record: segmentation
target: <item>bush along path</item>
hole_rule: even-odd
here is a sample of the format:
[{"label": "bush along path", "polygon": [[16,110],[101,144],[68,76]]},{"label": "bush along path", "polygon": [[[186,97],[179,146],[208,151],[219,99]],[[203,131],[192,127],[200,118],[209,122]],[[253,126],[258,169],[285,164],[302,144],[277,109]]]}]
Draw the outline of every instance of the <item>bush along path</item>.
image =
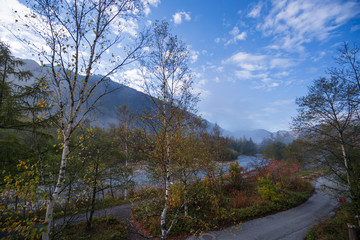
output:
[{"label": "bush along path", "polygon": [[313,181],[315,192],[306,202],[294,208],[288,210],[264,217],[245,222],[243,224],[237,225],[218,231],[208,232],[199,236],[192,236],[188,238],[188,240],[201,239],[217,239],[228,240],[232,239],[251,240],[256,239],[279,240],[283,239],[292,240],[304,239],[308,230],[322,218],[328,216],[337,205],[337,199],[324,190],[322,186],[331,184],[326,179],[322,178],[319,178]]},{"label": "bush along path", "polygon": [[[192,236],[188,239],[295,239],[302,239],[308,229],[314,224],[318,217],[328,214],[334,207],[334,201],[321,190],[320,185],[327,182],[321,178],[313,182],[316,190],[312,197],[313,189],[310,183],[293,176],[293,172],[287,172],[286,168],[280,163],[275,167],[270,165],[267,170],[244,177],[239,166],[231,166],[229,175],[224,177],[220,195],[215,195],[217,190],[213,184],[218,183],[218,179],[206,178],[199,183],[194,184],[195,192],[189,202],[186,215],[180,215],[169,237],[185,238],[183,236]],[[159,235],[158,217],[158,207],[161,203],[161,198],[153,196],[144,201],[97,210],[93,216],[97,217],[111,215],[123,221],[127,224],[128,239],[144,239],[137,232],[141,231],[147,235]],[[56,224],[60,225],[71,218],[72,222],[86,221],[86,214],[78,214],[71,217],[56,220]],[[171,198],[170,206],[174,209],[181,202],[180,198]],[[181,185],[174,183],[171,191],[181,194]],[[298,205],[298,207],[266,217],[260,217],[288,209]],[[217,232],[208,232],[217,229],[222,229],[228,226],[234,226]],[[132,217],[136,220],[137,229],[133,228]],[[158,190],[157,196],[161,196],[161,190]],[[236,224],[247,221],[240,225]]]},{"label": "bush along path", "polygon": [[[230,165],[228,174],[220,177],[215,177],[210,174],[201,181],[187,185],[185,190],[184,185],[180,182],[175,182],[170,188],[170,197],[168,215],[169,220],[173,219],[177,215],[177,220],[169,235],[170,238],[174,237],[187,236],[193,235],[198,236],[206,232],[219,229],[226,227],[235,225],[241,222],[264,216],[288,209],[299,205],[307,200],[313,194],[313,186],[308,182],[303,180],[298,177],[299,165],[295,163],[275,161],[256,171],[246,172],[236,163]],[[161,197],[157,202],[154,201],[140,204],[134,208],[132,212],[134,217],[144,230],[145,228],[150,235],[160,235],[160,217],[162,201]],[[187,205],[185,209],[183,199],[187,199]]]}]

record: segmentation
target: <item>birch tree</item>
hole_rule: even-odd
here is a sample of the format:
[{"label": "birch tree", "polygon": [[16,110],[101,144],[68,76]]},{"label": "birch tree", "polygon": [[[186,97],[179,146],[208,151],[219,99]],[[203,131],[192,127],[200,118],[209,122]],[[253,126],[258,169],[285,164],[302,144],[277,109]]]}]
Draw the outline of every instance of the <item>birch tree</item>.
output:
[{"label": "birch tree", "polygon": [[[100,98],[109,92],[106,87],[110,76],[120,69],[136,60],[145,39],[140,36],[135,44],[121,51],[119,44],[125,45],[135,39],[130,37],[129,24],[134,23],[140,14],[143,3],[139,0],[72,0],[68,1],[48,0],[27,1],[31,12],[23,16],[19,16],[19,23],[24,22],[29,31],[44,42],[32,42],[21,36],[22,32],[17,34],[22,41],[39,56],[43,66],[46,66],[48,80],[43,82],[44,86],[52,88],[54,101],[53,106],[57,111],[60,120],[57,123],[59,137],[62,141],[60,166],[54,190],[48,199],[45,220],[47,227],[43,234],[43,239],[49,239],[54,208],[56,202],[62,190],[68,160],[70,139],[74,131],[93,108]],[[98,71],[103,75],[94,79],[94,74]],[[115,56],[113,49],[120,51],[119,55]]]},{"label": "birch tree", "polygon": [[142,65],[144,74],[145,86],[145,90],[151,97],[154,108],[147,118],[149,130],[153,132],[155,139],[154,149],[151,154],[152,160],[155,164],[156,171],[158,172],[163,184],[164,191],[162,212],[160,218],[161,224],[161,239],[167,239],[169,234],[177,219],[177,212],[171,221],[167,223],[167,216],[169,208],[170,193],[170,185],[174,177],[173,167],[174,161],[173,141],[176,134],[184,129],[188,123],[190,114],[195,111],[195,105],[198,97],[191,92],[193,83],[190,71],[187,64],[188,60],[188,52],[185,46],[177,37],[172,35],[166,22],[155,22],[153,30],[150,52],[149,56]]},{"label": "birch tree", "polygon": [[132,136],[132,132],[135,128],[135,116],[125,104],[118,108],[117,116],[119,121],[119,126],[117,130],[117,135],[120,139],[117,142],[120,146],[124,155],[125,161],[122,165],[121,170],[122,170],[121,179],[124,188],[123,191],[124,196],[124,200],[127,200],[130,188],[133,184],[132,178],[133,172],[133,166],[130,164],[133,164],[134,140]]},{"label": "birch tree", "polygon": [[313,157],[331,170],[333,179],[345,186],[348,193],[356,207],[356,211],[359,212],[359,203],[360,198],[359,183],[360,177],[358,157],[359,149],[359,123],[356,116],[359,109],[359,95],[355,94],[357,86],[339,77],[333,75],[328,78],[321,78],[314,81],[313,85],[309,87],[308,93],[305,97],[297,98],[298,109],[299,115],[294,119],[293,126],[305,136],[314,154]]}]

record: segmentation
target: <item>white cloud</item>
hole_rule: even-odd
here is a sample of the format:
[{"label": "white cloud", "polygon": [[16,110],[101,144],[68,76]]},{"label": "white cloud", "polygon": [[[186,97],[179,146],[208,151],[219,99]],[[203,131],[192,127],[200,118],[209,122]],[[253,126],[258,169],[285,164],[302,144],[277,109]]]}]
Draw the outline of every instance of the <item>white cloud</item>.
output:
[{"label": "white cloud", "polygon": [[270,69],[283,68],[287,68],[296,64],[292,59],[286,58],[282,58],[270,56],[271,55],[254,54],[243,52],[238,52],[223,62],[223,64],[229,63],[234,64],[242,69],[250,71],[256,71],[263,70],[265,71]]},{"label": "white cloud", "polygon": [[219,38],[219,37],[215,39],[214,42],[217,43],[224,42],[227,40],[224,38]]},{"label": "white cloud", "polygon": [[191,20],[190,13],[191,12],[178,12],[173,15],[173,20],[175,24],[181,24],[183,20],[183,19],[187,21],[190,21]]},{"label": "white cloud", "polygon": [[220,66],[216,68],[216,71],[220,72],[224,72],[224,67]]},{"label": "white cloud", "polygon": [[144,79],[140,70],[141,69],[135,68],[133,69],[132,69],[119,73],[119,77],[123,78],[120,80],[123,81],[130,87],[142,92],[144,92]]},{"label": "white cloud", "polygon": [[351,28],[351,32],[352,32],[356,31],[360,29],[360,24],[358,25],[352,26]]},{"label": "white cloud", "polygon": [[136,36],[138,28],[138,23],[136,19],[134,18],[127,19],[121,18],[117,21],[114,21],[112,25],[113,27],[113,32],[114,34],[118,34],[122,32],[127,33],[134,37],[135,36]]},{"label": "white cloud", "polygon": [[266,107],[266,108],[261,109],[262,112],[272,114],[279,112],[279,109],[270,107]]},{"label": "white cloud", "polygon": [[256,18],[259,17],[263,6],[263,3],[261,2],[259,2],[248,14],[247,16],[252,18]]},{"label": "white cloud", "polygon": [[229,40],[225,43],[225,47],[226,46],[232,43],[236,43],[239,40],[245,40],[247,36],[247,33],[245,32],[241,32],[241,34],[239,28],[235,26],[229,33],[232,37],[233,38]]},{"label": "white cloud", "polygon": [[269,77],[265,77],[267,78],[264,78],[259,81],[255,82],[255,86],[252,88],[257,89],[263,89],[267,91],[272,91],[274,88],[279,87],[282,82],[283,81],[277,80],[275,80]]},{"label": "white cloud", "polygon": [[199,51],[192,50],[191,52],[190,50],[190,61],[191,63],[195,63],[197,61],[200,54]]},{"label": "white cloud", "polygon": [[281,85],[289,83],[287,81],[283,81],[282,78],[288,76],[290,72],[288,70],[289,67],[295,66],[297,62],[291,59],[287,58],[275,57],[271,55],[259,54],[253,54],[245,52],[238,52],[232,56],[222,62],[223,65],[227,64],[231,64],[237,67],[234,71],[235,79],[244,80],[250,80],[253,84],[252,88],[257,89],[264,89],[270,91],[275,88]]},{"label": "white cloud", "polygon": [[315,63],[316,62],[323,58],[326,54],[326,52],[325,51],[321,51],[321,52],[317,54],[317,55],[312,57],[312,59]]},{"label": "white cloud", "polygon": [[244,52],[238,52],[222,63],[232,63],[245,70],[251,71],[260,70],[265,70],[266,68],[265,64],[266,56],[264,55],[257,55],[251,54]]},{"label": "white cloud", "polygon": [[[29,14],[30,10],[25,6],[16,0],[1,0],[0,17],[1,22],[0,27],[0,40],[8,44],[13,54],[21,58],[33,58],[31,51],[29,51],[28,47],[17,39],[15,37],[10,31],[12,31],[15,33],[21,32],[21,37],[22,37],[31,43],[36,43],[40,45],[38,47],[46,45],[43,39],[32,34],[19,22],[14,21],[20,16],[24,16],[25,14]],[[29,21],[33,21],[36,25],[40,23],[36,23],[37,18],[28,18]],[[16,11],[17,13],[13,12]]]},{"label": "white cloud", "polygon": [[286,99],[284,100],[277,100],[270,103],[271,106],[287,106],[295,103],[294,99]]},{"label": "white cloud", "polygon": [[267,36],[274,36],[275,40],[280,41],[280,44],[272,45],[272,48],[284,49],[290,51],[301,51],[304,49],[303,44],[316,40],[322,41],[328,39],[335,30],[360,13],[360,3],[355,1],[325,0],[292,0],[288,1],[280,0],[272,0],[272,8],[269,14],[265,17],[265,21],[257,25],[257,29],[261,30]]},{"label": "white cloud", "polygon": [[150,6],[157,7],[158,5],[161,1],[162,0],[142,0],[142,1],[144,8],[144,12],[147,17],[149,15],[151,11]]},{"label": "white cloud", "polygon": [[206,79],[202,79],[200,80],[195,82],[193,90],[192,90],[194,94],[199,94],[201,99],[204,99],[208,97],[213,94],[210,91],[205,88],[208,82]]},{"label": "white cloud", "polygon": [[254,73],[250,71],[246,70],[237,70],[239,71],[235,71],[235,76],[239,79],[250,79],[265,78],[269,75],[265,73]]},{"label": "white cloud", "polygon": [[278,78],[283,77],[289,76],[290,75],[290,71],[280,71],[282,72],[278,72],[273,75]]}]

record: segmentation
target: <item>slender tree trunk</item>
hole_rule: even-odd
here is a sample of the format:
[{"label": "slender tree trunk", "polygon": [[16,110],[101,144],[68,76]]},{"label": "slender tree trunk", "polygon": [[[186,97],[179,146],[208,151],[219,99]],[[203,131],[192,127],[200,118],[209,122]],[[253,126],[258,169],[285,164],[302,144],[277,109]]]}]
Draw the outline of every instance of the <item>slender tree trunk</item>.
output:
[{"label": "slender tree trunk", "polygon": [[341,147],[343,156],[344,164],[346,169],[347,181],[347,182],[350,187],[350,182],[349,169],[348,158],[346,153],[345,148],[343,144],[341,144]]},{"label": "slender tree trunk", "polygon": [[[69,152],[69,146],[70,140],[68,136],[68,134],[67,133],[64,137],[62,156],[61,160],[59,173],[56,186],[54,191],[50,197],[50,198],[47,204],[47,208],[45,218],[45,223],[47,227],[46,231],[43,232],[42,237],[43,240],[49,240],[50,236],[51,225],[53,218],[53,213],[55,204],[58,199],[58,198],[63,186],[63,182],[65,178],[65,172],[67,163],[67,159]],[[70,132],[69,130],[66,132]]]},{"label": "slender tree trunk", "polygon": [[1,106],[3,101],[4,95],[6,78],[7,64],[7,57],[5,60],[3,72],[2,77],[2,86],[0,88],[0,106]]},{"label": "slender tree trunk", "polygon": [[166,166],[166,170],[165,187],[165,202],[163,210],[161,214],[161,238],[162,240],[166,240],[168,237],[168,232],[166,228],[166,218],[167,212],[169,205],[169,197],[170,179],[170,166]]},{"label": "slender tree trunk", "polygon": [[184,172],[184,216],[187,217],[188,215],[188,194],[187,189],[188,185],[187,178],[186,170],[184,170],[183,174]]},{"label": "slender tree trunk", "polygon": [[339,133],[340,141],[341,143],[340,144],[342,152],[342,153],[344,164],[346,171],[347,183],[350,188],[351,186],[349,171],[350,170],[349,168],[349,161],[347,153],[345,148],[342,132]]},{"label": "slender tree trunk", "polygon": [[95,209],[95,202],[97,189],[97,185],[98,169],[99,164],[96,161],[95,166],[95,174],[93,184],[92,198],[91,203],[91,207],[90,214],[89,218],[87,222],[87,228],[90,229],[92,224],[93,216]]},{"label": "slender tree trunk", "polygon": [[18,197],[16,194],[15,199],[15,213],[18,214]]},{"label": "slender tree trunk", "polygon": [[65,205],[64,216],[66,216],[67,212],[67,206],[71,205],[70,204],[71,199],[72,187],[72,182],[70,182],[68,193],[67,198],[66,204]]},{"label": "slender tree trunk", "polygon": [[115,198],[113,189],[112,180],[112,175],[111,168],[109,168],[109,172],[110,182],[110,190],[112,198],[113,200]]},{"label": "slender tree trunk", "polygon": [[127,200],[128,196],[128,184],[129,180],[128,177],[129,177],[127,172],[128,162],[128,147],[126,142],[125,144],[125,154],[126,158],[125,163],[126,179],[125,181],[126,181],[125,185],[124,194],[124,200]]},{"label": "slender tree trunk", "polygon": [[166,240],[168,237],[168,231],[166,227],[166,218],[167,212],[169,205],[170,184],[170,142],[168,133],[166,132],[165,136],[166,148],[166,166],[165,189],[165,201],[163,210],[161,214],[161,238],[162,240]]},{"label": "slender tree trunk", "polygon": [[187,193],[187,189],[185,186],[184,197],[184,216],[187,217],[188,215],[188,204]]}]

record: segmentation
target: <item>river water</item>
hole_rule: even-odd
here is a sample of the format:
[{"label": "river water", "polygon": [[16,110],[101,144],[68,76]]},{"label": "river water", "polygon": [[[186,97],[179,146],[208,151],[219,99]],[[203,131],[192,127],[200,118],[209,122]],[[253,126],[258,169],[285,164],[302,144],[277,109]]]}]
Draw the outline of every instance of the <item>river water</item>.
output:
[{"label": "river water", "polygon": [[[240,166],[245,168],[245,170],[249,171],[253,169],[253,165],[260,162],[264,160],[262,157],[248,156],[244,156],[240,155],[236,160],[230,161],[223,163],[218,163],[219,171],[220,173],[220,168],[224,174],[225,173],[227,172],[231,163],[238,162]],[[132,179],[137,187],[148,186],[157,186],[159,181],[159,179],[155,179],[151,178],[149,174],[147,173],[146,169],[136,169],[134,173],[134,175]],[[200,179],[204,178],[206,175],[206,173],[201,173],[201,172],[197,174],[197,178]]]}]

